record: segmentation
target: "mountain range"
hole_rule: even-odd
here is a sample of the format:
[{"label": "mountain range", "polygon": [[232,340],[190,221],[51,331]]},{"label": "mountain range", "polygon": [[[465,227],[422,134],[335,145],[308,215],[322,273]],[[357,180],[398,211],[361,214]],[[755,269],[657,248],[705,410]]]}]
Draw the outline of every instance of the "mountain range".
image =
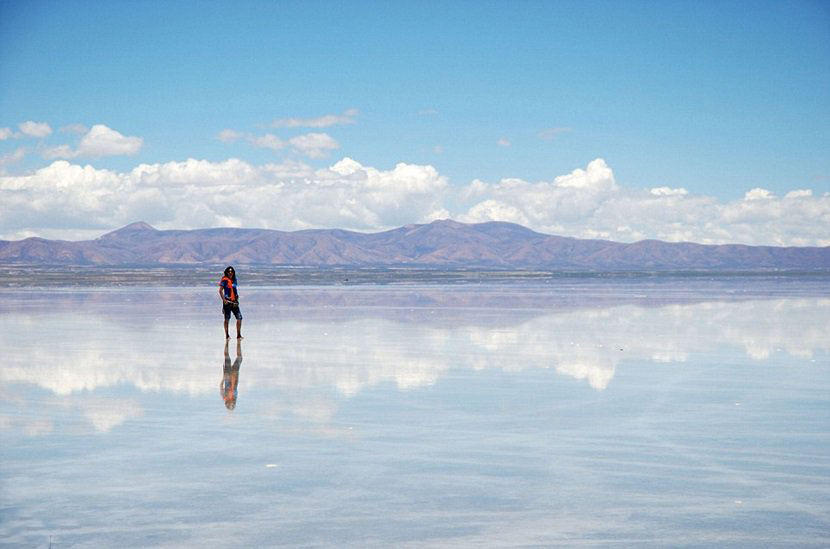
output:
[{"label": "mountain range", "polygon": [[83,241],[49,240],[35,237],[17,241],[0,241],[0,264],[117,266],[126,265],[248,264],[252,265],[384,267],[463,268],[625,271],[658,270],[830,270],[830,247],[786,247],[674,243],[652,240],[629,243],[546,235],[516,224],[501,222],[466,224],[447,219],[426,224],[408,225],[379,233],[364,233],[335,229],[318,229],[289,232],[265,229],[222,228],[189,230],[158,230],[143,222],[133,223],[93,240]]}]

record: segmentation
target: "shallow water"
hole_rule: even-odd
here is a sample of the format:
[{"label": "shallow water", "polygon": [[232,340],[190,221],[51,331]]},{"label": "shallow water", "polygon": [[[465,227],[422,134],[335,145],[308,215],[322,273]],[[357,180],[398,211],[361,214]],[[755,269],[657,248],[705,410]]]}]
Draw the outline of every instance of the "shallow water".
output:
[{"label": "shallow water", "polygon": [[6,351],[0,379],[0,545],[14,547],[96,547],[415,546],[828,546],[830,531],[830,290],[820,283],[754,278],[681,281],[650,278],[631,280],[570,280],[501,283],[262,287],[242,288],[245,340],[225,345],[214,288],[26,287],[0,301],[0,343]]}]

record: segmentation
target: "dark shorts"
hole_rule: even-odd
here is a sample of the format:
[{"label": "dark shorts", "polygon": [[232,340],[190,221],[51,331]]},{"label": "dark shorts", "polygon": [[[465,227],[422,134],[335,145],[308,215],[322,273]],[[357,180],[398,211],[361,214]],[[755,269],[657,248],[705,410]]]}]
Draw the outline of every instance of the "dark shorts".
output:
[{"label": "dark shorts", "polygon": [[242,320],[243,317],[238,304],[234,303],[223,303],[222,309],[225,320],[229,320],[232,312],[237,320]]}]

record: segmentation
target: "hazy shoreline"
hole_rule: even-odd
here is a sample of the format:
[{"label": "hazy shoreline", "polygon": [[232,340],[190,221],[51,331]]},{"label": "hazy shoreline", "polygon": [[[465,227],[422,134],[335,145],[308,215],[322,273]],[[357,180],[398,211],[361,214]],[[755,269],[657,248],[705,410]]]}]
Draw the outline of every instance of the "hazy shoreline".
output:
[{"label": "hazy shoreline", "polygon": [[[460,284],[513,284],[517,283],[548,284],[564,281],[569,282],[601,283],[672,282],[682,281],[711,282],[744,280],[754,282],[786,281],[811,284],[830,282],[830,270],[694,270],[660,271],[550,270],[427,268],[401,267],[352,267],[243,266],[239,271],[240,283],[248,287],[289,286],[396,285],[421,284],[431,285]],[[214,281],[224,267],[223,265],[125,266],[69,266],[8,265],[0,267],[0,288],[29,287],[142,286],[151,283],[156,286],[173,287],[197,287]]]}]

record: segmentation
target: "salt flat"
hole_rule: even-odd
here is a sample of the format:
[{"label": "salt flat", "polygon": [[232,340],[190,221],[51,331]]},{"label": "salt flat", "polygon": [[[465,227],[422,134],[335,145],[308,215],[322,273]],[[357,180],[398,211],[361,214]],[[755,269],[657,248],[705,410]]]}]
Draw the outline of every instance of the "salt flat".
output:
[{"label": "salt flat", "polygon": [[245,340],[226,345],[214,286],[64,287],[32,284],[8,291],[0,307],[0,343],[7,352],[0,375],[0,545],[15,547],[87,547],[412,546],[827,546],[830,538],[830,292],[822,282],[757,278],[512,281],[479,283],[469,277],[460,283],[436,283],[261,286],[241,288]]}]

